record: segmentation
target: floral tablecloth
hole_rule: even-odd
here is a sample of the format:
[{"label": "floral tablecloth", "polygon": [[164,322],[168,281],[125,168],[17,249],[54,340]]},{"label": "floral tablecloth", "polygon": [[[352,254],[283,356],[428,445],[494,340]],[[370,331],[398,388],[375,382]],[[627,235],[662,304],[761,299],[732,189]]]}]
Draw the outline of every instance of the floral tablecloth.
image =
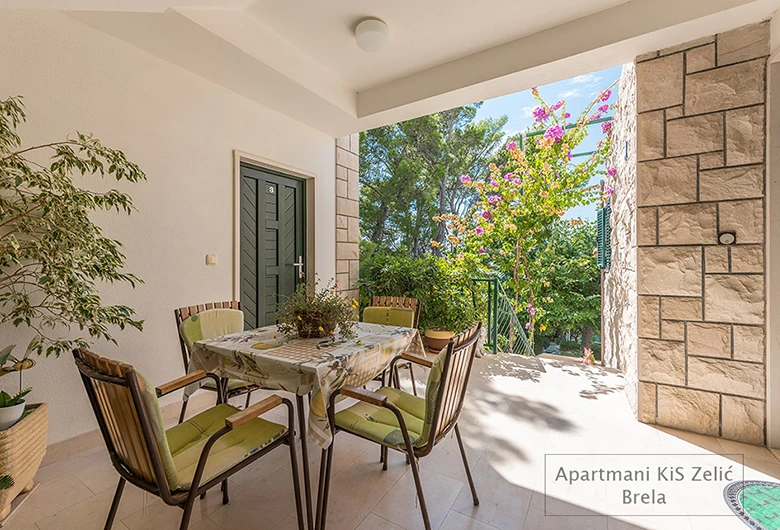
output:
[{"label": "floral tablecloth", "polygon": [[[223,377],[234,378],[271,388],[288,391],[302,396],[311,392],[310,412],[308,420],[309,432],[320,447],[325,448],[330,445],[332,434],[327,420],[326,406],[333,391],[345,385],[363,386],[388,367],[393,358],[405,351],[424,354],[422,341],[416,329],[364,323],[357,323],[356,338],[332,343],[322,339],[288,339],[272,326],[199,341],[194,344],[189,369],[193,371],[201,369],[217,373]],[[185,399],[199,387],[191,385],[185,392]]]}]

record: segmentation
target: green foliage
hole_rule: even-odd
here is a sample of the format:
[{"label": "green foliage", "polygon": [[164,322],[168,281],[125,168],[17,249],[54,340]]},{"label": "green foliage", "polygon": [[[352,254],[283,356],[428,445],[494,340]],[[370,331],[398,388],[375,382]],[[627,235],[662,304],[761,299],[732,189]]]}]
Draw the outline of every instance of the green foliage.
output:
[{"label": "green foliage", "polygon": [[[103,210],[130,214],[133,209],[131,197],[115,189],[100,193],[81,188],[74,183],[74,175],[112,176],[118,181],[137,182],[145,179],[145,174],[120,151],[105,146],[97,139],[87,134],[77,133],[75,138],[23,148],[16,128],[26,119],[20,97],[13,97],[0,102],[0,325],[27,326],[36,334],[27,351],[56,356],[76,346],[88,346],[87,337],[62,338],[75,329],[91,338],[116,342],[111,333],[111,327],[142,329],[143,322],[134,318],[134,310],[124,305],[105,305],[99,296],[98,282],[135,284],[141,281],[132,274],[124,272],[125,260],[121,242],[104,236],[101,229],[89,218],[92,212]],[[49,166],[41,164],[44,155],[50,155]]]},{"label": "green foliage", "polygon": [[393,255],[375,247],[370,243],[364,243],[361,247],[360,296],[361,308],[369,305],[372,296],[400,296],[417,298],[422,305],[419,325],[421,330],[434,327],[459,332],[467,328],[478,319],[473,303],[470,268],[464,261],[448,257],[439,257],[427,255],[415,259],[398,254]]},{"label": "green foliage", "polygon": [[361,137],[360,184],[361,231],[366,239],[387,250],[408,253],[415,257],[431,252],[430,240],[444,244],[446,234],[443,223],[433,220],[434,216],[466,210],[474,201],[474,193],[462,185],[457,177],[464,173],[479,175],[486,174],[490,162],[503,135],[501,129],[507,121],[507,117],[474,121],[481,102],[367,131]]},{"label": "green foliage", "polygon": [[8,475],[0,475],[0,490],[5,490],[9,489],[14,485],[14,481],[12,477]]},{"label": "green foliage", "polygon": [[277,329],[289,338],[298,335],[305,338],[332,336],[337,328],[341,337],[347,339],[354,337],[356,300],[349,301],[337,293],[332,285],[322,290],[317,290],[317,281],[303,282],[297,286],[295,291],[279,309],[277,316],[278,322]]},{"label": "green foliage", "polygon": [[5,408],[15,406],[21,403],[24,397],[33,389],[28,388],[23,390],[22,390],[13,396],[4,391],[0,391],[0,408]]}]

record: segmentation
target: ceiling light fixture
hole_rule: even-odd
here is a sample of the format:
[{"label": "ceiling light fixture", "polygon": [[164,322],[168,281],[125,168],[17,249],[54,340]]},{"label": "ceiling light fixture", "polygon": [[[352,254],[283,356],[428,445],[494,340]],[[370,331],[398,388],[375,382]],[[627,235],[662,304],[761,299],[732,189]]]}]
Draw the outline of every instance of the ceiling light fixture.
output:
[{"label": "ceiling light fixture", "polygon": [[386,23],[381,20],[374,18],[363,19],[356,27],[355,32],[356,40],[359,47],[363,50],[369,52],[376,52],[382,49],[385,45],[389,36],[388,27]]}]

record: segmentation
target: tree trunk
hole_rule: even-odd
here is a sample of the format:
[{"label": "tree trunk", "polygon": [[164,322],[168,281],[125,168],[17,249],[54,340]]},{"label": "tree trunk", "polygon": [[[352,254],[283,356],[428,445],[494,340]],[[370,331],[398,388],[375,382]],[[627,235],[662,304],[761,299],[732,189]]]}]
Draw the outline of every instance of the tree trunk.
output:
[{"label": "tree trunk", "polygon": [[593,332],[593,328],[589,326],[586,326],[581,329],[582,335],[582,344],[583,352],[585,348],[592,349]]},{"label": "tree trunk", "polygon": [[388,212],[388,207],[384,202],[380,208],[380,214],[371,237],[371,241],[375,243],[380,243],[384,236],[385,227],[389,211]]}]

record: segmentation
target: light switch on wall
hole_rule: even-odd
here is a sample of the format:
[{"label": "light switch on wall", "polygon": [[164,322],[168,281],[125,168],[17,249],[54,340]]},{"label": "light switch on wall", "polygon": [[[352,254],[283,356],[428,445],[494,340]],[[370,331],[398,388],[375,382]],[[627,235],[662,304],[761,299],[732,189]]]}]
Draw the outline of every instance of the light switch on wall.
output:
[{"label": "light switch on wall", "polygon": [[206,257],[206,265],[211,266],[216,266],[217,262],[217,255],[215,254],[207,254]]}]

